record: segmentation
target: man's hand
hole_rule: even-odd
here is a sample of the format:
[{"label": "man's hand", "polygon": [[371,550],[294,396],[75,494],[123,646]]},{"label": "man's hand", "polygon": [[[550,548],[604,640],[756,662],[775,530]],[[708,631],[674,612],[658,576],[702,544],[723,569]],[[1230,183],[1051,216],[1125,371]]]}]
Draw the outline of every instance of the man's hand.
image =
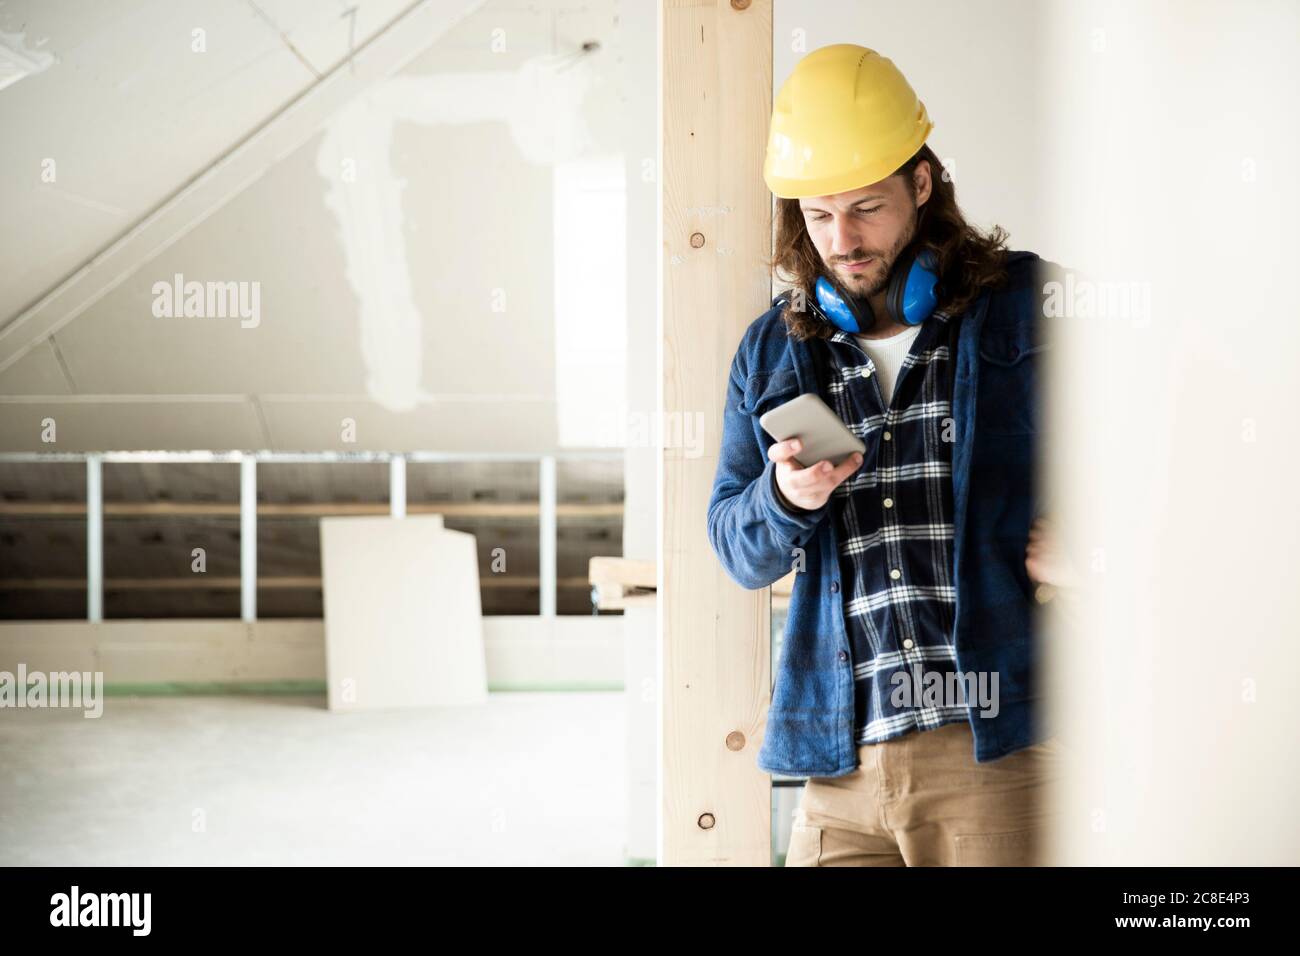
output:
[{"label": "man's hand", "polygon": [[768,450],[768,456],[776,465],[775,473],[777,485],[783,497],[791,504],[809,511],[816,510],[825,504],[833,490],[860,467],[864,457],[859,453],[853,453],[836,468],[826,459],[807,467],[801,467],[794,457],[802,447],[800,440],[796,438],[772,444]]},{"label": "man's hand", "polygon": [[1060,547],[1055,528],[1048,518],[1039,517],[1030,528],[1026,553],[1026,574],[1044,595],[1040,600],[1046,600],[1059,588],[1073,589],[1081,583],[1079,576]]}]

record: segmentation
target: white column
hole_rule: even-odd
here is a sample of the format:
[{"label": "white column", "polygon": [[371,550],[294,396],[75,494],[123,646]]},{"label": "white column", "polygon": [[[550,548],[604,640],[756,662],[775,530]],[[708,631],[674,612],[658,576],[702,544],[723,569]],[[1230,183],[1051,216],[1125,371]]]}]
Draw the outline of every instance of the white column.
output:
[{"label": "white column", "polygon": [[103,620],[103,578],[102,539],[103,512],[102,491],[102,459],[100,455],[92,454],[87,456],[86,488],[87,504],[86,516],[87,548],[87,620],[97,622]]},{"label": "white column", "polygon": [[406,515],[406,460],[404,455],[394,455],[390,461],[390,513],[392,517],[403,519]]},{"label": "white column", "polygon": [[545,456],[540,461],[539,486],[539,548],[540,614],[544,617],[554,617],[556,613],[557,574],[556,567],[556,461],[553,456]]},{"label": "white column", "polygon": [[240,536],[241,620],[248,622],[256,621],[257,579],[257,487],[256,460],[249,455],[240,460]]}]

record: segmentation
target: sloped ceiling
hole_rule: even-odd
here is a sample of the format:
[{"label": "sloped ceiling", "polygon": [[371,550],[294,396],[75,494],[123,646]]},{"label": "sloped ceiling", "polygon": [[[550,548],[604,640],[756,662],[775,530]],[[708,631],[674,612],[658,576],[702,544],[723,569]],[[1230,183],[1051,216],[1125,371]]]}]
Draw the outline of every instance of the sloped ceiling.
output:
[{"label": "sloped ceiling", "polygon": [[[4,129],[5,149],[0,152],[0,181],[8,222],[0,238],[0,316],[12,317],[57,283],[345,58],[351,45],[359,45],[411,5],[410,0],[350,0],[347,4],[314,0],[264,0],[214,3],[203,0],[116,0],[92,3],[11,0],[0,7],[0,30],[25,36],[26,43],[54,56],[54,65],[0,92],[0,129]],[[194,52],[194,30],[203,30],[206,52]],[[55,182],[46,182],[42,175],[46,161],[54,161]],[[341,15],[352,7],[356,17]]]},{"label": "sloped ceiling", "polygon": [[[524,162],[501,122],[402,127],[394,133],[393,161],[405,183],[403,206],[410,277],[421,314],[420,374],[430,400],[410,412],[390,412],[367,396],[364,344],[335,221],[322,200],[325,184],[315,166],[317,131],[159,252],[143,258],[84,310],[0,371],[0,451],[212,448],[553,451],[556,433],[550,167]],[[0,119],[7,145],[0,155],[0,188],[10,217],[0,242],[0,316],[12,322],[260,125],[296,100],[411,6],[394,0],[264,0],[224,3],[124,0],[111,4],[10,3],[0,7],[0,29],[55,55],[55,64],[0,91]],[[595,68],[614,74],[618,40],[615,2],[514,5],[464,1],[438,4],[457,13],[401,73],[416,76],[451,70],[514,70],[531,57],[601,42]],[[261,321],[255,329],[230,321],[157,319],[150,310],[154,284],[178,273],[197,280],[255,280],[261,287]],[[586,106],[606,148],[617,149],[612,93]],[[509,279],[511,308],[504,316],[493,311],[491,291]],[[56,447],[41,441],[43,421],[57,422]],[[488,49],[495,30],[509,39],[503,50]],[[203,29],[206,53],[192,50],[195,29]],[[57,172],[54,183],[41,181],[49,158]]]}]

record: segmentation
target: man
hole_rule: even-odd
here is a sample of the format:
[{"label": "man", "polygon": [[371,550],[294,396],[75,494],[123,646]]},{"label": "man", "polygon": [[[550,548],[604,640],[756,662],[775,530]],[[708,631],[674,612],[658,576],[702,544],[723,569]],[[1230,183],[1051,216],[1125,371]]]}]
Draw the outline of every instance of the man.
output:
[{"label": "man", "polygon": [[[729,575],[745,588],[760,588],[797,571],[759,765],[768,772],[806,777],[786,865],[1011,865],[1037,862],[1045,820],[1041,790],[1056,770],[1058,746],[1037,728],[1034,638],[1039,604],[1068,580],[1039,509],[1035,474],[1039,353],[1048,345],[1039,320],[1047,264],[1031,253],[1006,251],[1003,231],[981,234],[962,218],[952,183],[925,142],[932,127],[925,108],[893,62],[864,47],[843,43],[812,52],[798,64],[775,100],[764,177],[777,198],[774,271],[791,285],[745,332],[730,370],[720,460],[708,509],[709,541]],[[867,448],[841,463],[801,461],[799,439],[776,442],[759,426],[759,416],[805,392],[818,393]]]}]

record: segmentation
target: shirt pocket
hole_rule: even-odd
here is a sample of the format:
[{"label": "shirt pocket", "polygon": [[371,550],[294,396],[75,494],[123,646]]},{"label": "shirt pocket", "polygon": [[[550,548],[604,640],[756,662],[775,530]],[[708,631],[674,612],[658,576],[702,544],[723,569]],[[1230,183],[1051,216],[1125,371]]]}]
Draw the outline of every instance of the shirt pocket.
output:
[{"label": "shirt pocket", "polygon": [[742,403],[744,409],[756,418],[796,397],[800,392],[797,376],[793,369],[786,368],[776,370],[770,373],[757,373],[751,376],[747,382]]},{"label": "shirt pocket", "polygon": [[1039,338],[1037,323],[1030,321],[1010,326],[985,328],[981,336],[980,348],[979,393],[977,404],[977,433],[1011,435],[1037,432],[1041,401],[1040,388],[1040,364],[1048,344]]}]

